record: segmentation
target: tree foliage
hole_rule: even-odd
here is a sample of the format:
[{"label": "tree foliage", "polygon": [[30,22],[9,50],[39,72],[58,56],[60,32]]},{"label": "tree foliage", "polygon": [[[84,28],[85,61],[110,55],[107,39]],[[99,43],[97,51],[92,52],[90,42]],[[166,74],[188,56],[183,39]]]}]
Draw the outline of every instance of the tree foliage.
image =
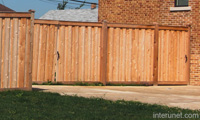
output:
[{"label": "tree foliage", "polygon": [[[67,6],[68,2],[69,4],[68,0],[63,0],[62,3],[58,3],[57,9],[60,10],[64,10]],[[85,4],[86,0],[84,0],[82,4],[80,4],[80,6],[74,8],[77,9],[81,9]]]},{"label": "tree foliage", "polygon": [[63,2],[62,3],[58,3],[57,9],[60,10],[64,10],[66,7],[68,3],[68,0],[67,1],[63,0]]}]

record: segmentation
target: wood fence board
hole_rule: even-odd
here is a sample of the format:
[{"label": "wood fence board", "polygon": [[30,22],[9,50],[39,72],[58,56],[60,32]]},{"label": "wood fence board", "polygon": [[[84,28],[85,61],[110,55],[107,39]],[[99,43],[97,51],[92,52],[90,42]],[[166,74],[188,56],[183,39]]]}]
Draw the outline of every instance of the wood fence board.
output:
[{"label": "wood fence board", "polygon": [[136,32],[138,30],[134,29],[132,32],[132,42],[131,57],[131,81],[137,81],[137,73],[138,75],[137,66],[138,68],[137,64],[138,60],[137,62],[138,58],[138,37],[137,39],[138,35]]},{"label": "wood fence board", "polygon": [[75,44],[74,48],[75,46],[74,50],[75,58],[74,60],[75,64],[74,68],[75,66],[74,73],[74,77],[75,75],[74,80],[74,81],[78,81],[78,69],[79,63],[78,63],[79,49],[79,31],[78,33],[79,29],[79,26],[75,26],[74,29],[74,33],[75,31],[74,36],[75,34],[74,39]]},{"label": "wood fence board", "polygon": [[83,72],[84,66],[84,48],[85,48],[84,44],[85,40],[84,42],[85,37],[84,36],[85,33],[84,28],[86,27],[80,27],[79,30],[80,35],[79,38],[78,43],[79,47],[78,58],[78,64],[79,62],[78,69],[78,81],[84,81],[84,75],[83,77],[84,74],[84,70]]},{"label": "wood fence board", "polygon": [[91,50],[92,46],[92,28],[90,27],[88,27],[88,77],[87,81],[92,81],[91,76],[91,62],[92,54],[91,56],[92,52],[92,48]]},{"label": "wood fence board", "polygon": [[19,36],[18,51],[18,56],[19,54],[18,59],[18,73],[17,78],[18,76],[17,80],[18,78],[18,83],[19,87],[24,87],[24,78],[25,74],[24,73],[25,69],[24,65],[25,67],[25,49],[26,33],[26,29],[27,25],[26,24],[26,19],[24,18],[22,18],[20,22],[20,29]]},{"label": "wood fence board", "polygon": [[2,41],[3,37],[2,39],[3,33],[2,34],[3,30],[3,20],[4,19],[0,18],[0,61],[1,59],[0,63],[1,61],[0,66],[0,89],[2,86],[2,82],[3,80],[1,76],[2,68],[2,46],[3,48],[2,43]]},{"label": "wood fence board", "polygon": [[33,49],[33,60],[32,75],[32,80],[36,82],[37,81],[37,77],[38,63],[38,57],[39,51],[38,53],[39,49],[39,44],[40,30],[40,25],[38,24],[37,23],[34,27],[34,32],[35,30],[34,34]]},{"label": "wood fence board", "polygon": [[[102,32],[102,28],[98,28],[98,42],[97,40],[98,44],[97,48],[98,54],[98,58],[97,71],[97,78],[99,83],[100,81],[100,61],[101,55],[100,57],[101,52],[100,54],[101,51],[100,50],[101,44],[100,46],[102,34],[101,30]],[[107,76],[106,80],[108,78]]]},{"label": "wood fence board", "polygon": [[9,46],[10,42],[10,25],[11,23],[10,18],[6,18],[5,21],[5,43],[4,41],[5,45],[4,43],[5,47],[5,49],[4,53],[5,51],[4,56],[5,54],[4,61],[4,72],[3,70],[4,74],[4,78],[3,76],[4,84],[4,88],[9,88],[9,81],[10,83],[9,76],[9,48],[10,44]]},{"label": "wood fence board", "polygon": [[123,29],[122,34],[123,37],[122,42],[122,70],[121,68],[122,75],[122,79],[120,80],[125,81],[125,76],[126,78],[125,74],[126,76],[125,72],[126,74],[126,68],[125,70],[126,66],[126,29]]},{"label": "wood fence board", "polygon": [[98,81],[98,77],[97,79],[98,75],[98,39],[99,41],[98,37],[99,31],[98,32],[98,27],[95,27],[94,29],[95,37],[94,35],[95,42],[94,40],[95,45],[94,43],[95,47],[94,45],[94,52],[95,50],[94,55],[94,81]]},{"label": "wood fence board", "polygon": [[[71,56],[71,53],[69,52],[71,48],[71,42],[69,42],[69,35],[70,37],[69,32],[69,27],[67,26],[65,26],[65,48],[64,52],[65,56],[64,61],[64,81],[66,81],[72,79],[68,76],[70,76],[70,73],[71,69],[70,71],[71,67],[68,65],[70,65],[70,61],[69,60]],[[71,40],[71,37],[70,38]]]},{"label": "wood fence board", "polygon": [[60,82],[64,81],[64,62],[65,56],[64,52],[65,48],[65,26],[60,26],[59,33],[57,48],[59,56],[58,65],[59,63],[58,67],[59,65],[58,70],[58,75],[57,73],[58,77],[58,80],[56,81]]},{"label": "wood fence board", "polygon": [[114,36],[113,32],[114,34],[114,29],[113,28],[109,28],[108,31],[108,61],[107,59],[108,63],[108,81],[112,80],[113,76],[112,78],[113,72],[112,66],[113,62],[113,56],[112,58],[113,54],[113,34]]},{"label": "wood fence board", "polygon": [[90,63],[91,69],[91,80],[94,80],[95,76],[95,35],[94,26],[92,29],[92,36],[91,40],[92,38],[91,43],[91,65]]},{"label": "wood fence board", "polygon": [[12,82],[12,88],[16,88],[17,86],[17,66],[18,52],[18,47],[17,49],[18,43],[18,34],[19,24],[19,20],[16,18],[14,18],[13,21],[14,22],[13,25],[13,34],[14,34],[13,38],[14,36],[13,41],[13,53],[12,51],[13,56],[12,69],[12,76],[13,74],[12,79],[13,77]]},{"label": "wood fence board", "polygon": [[4,61],[5,57],[5,19],[3,19],[3,24],[2,31],[3,29],[2,34],[2,49],[1,62],[1,88],[4,88],[4,69],[5,59]]},{"label": "wood fence board", "polygon": [[131,80],[131,66],[130,68],[131,64],[131,52],[132,38],[132,29],[127,29],[127,38],[126,47],[127,45],[126,54],[126,79],[125,80],[130,82]]},{"label": "wood fence board", "polygon": [[54,42],[53,56],[53,64],[52,68],[53,66],[52,71],[52,82],[56,82],[57,78],[56,80],[57,76],[57,72],[56,74],[57,70],[56,72],[57,68],[57,47],[58,33],[58,26],[55,26],[54,29],[54,37],[53,44]]},{"label": "wood fence board", "polygon": [[10,39],[9,54],[9,88],[12,88],[13,76],[14,72],[13,74],[13,65],[14,53],[13,55],[14,51],[13,52],[14,44],[14,21],[15,20],[11,19],[10,26]]},{"label": "wood fence board", "polygon": [[38,78],[38,81],[44,81],[45,79],[45,69],[46,55],[46,51],[47,39],[47,35],[48,27],[47,25],[43,25],[41,29],[40,27],[41,31],[40,36],[40,42],[39,49],[40,53],[39,54],[38,69],[38,76],[37,74]]},{"label": "wood fence board", "polygon": [[53,78],[53,74],[52,76],[54,65],[53,66],[54,54],[54,50],[55,44],[54,46],[55,31],[55,27],[54,25],[50,25],[48,29],[47,40],[47,44],[46,53],[47,51],[46,56],[46,60],[45,64],[46,62],[45,69],[45,81],[51,81]]},{"label": "wood fence board", "polygon": [[117,59],[120,57],[116,56],[119,54],[117,54],[118,50],[118,48],[117,44],[119,40],[118,35],[117,37],[118,33],[116,29],[115,27],[114,31],[113,35],[114,33],[113,46],[113,64],[112,68],[113,70],[112,79],[113,77],[112,81],[118,81],[118,64],[117,61],[118,63]]},{"label": "wood fence board", "polygon": [[31,56],[31,43],[30,45],[31,41],[30,43],[31,39],[31,34],[30,36],[31,28],[31,19],[26,19],[26,25],[27,23],[26,32],[26,39],[25,44],[26,42],[25,51],[25,72],[24,70],[25,74],[24,72],[25,76],[24,81],[24,86],[28,88],[30,83],[28,82],[32,79],[31,78],[29,71],[30,72],[29,70],[31,66],[30,62]]},{"label": "wood fence board", "polygon": [[[154,68],[154,58],[153,60],[154,56],[154,35],[155,37],[154,33],[155,34],[154,30],[151,30],[152,34],[151,35],[151,46],[150,44],[151,48],[150,50],[151,52],[151,56],[150,60],[151,58],[150,62],[151,61],[150,65],[151,63],[150,67],[151,65],[150,74],[150,78],[151,76],[150,80],[153,81],[154,81],[154,72],[153,74]],[[160,43],[156,44],[159,45],[159,44]],[[158,65],[158,60],[157,63]],[[158,32],[158,34],[159,34],[159,33]],[[159,38],[158,37],[158,39],[159,39]],[[158,40],[158,42],[159,42],[159,41]],[[158,51],[158,53],[159,53],[159,52]],[[158,69],[158,68],[157,67],[157,69]],[[158,73],[157,74],[158,76]]]},{"label": "wood fence board", "polygon": [[84,71],[84,81],[88,81],[89,73],[88,75],[88,71],[89,61],[88,63],[89,53],[88,55],[89,51],[89,47],[88,36],[88,27],[86,27],[85,30],[85,40],[84,45],[85,49],[84,47],[85,52],[84,50],[85,53],[84,56],[85,63],[84,61],[84,67],[85,65],[84,69],[85,73]]}]

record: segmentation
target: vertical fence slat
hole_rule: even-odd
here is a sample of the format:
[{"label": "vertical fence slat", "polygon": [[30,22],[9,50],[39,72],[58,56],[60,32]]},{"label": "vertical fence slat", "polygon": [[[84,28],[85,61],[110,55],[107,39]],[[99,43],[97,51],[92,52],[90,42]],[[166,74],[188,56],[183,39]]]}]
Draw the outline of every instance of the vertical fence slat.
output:
[{"label": "vertical fence slat", "polygon": [[98,80],[97,76],[98,78],[98,72],[97,74],[98,70],[98,33],[99,35],[98,31],[98,27],[95,27],[94,31],[95,33],[95,38],[94,36],[95,40],[94,43],[95,41],[94,52],[95,50],[94,57],[94,81],[97,82]]},{"label": "vertical fence slat", "polygon": [[25,48],[26,32],[26,26],[27,28],[26,24],[26,20],[25,18],[21,18],[20,25],[19,39],[18,48],[18,68],[17,72],[18,70],[18,76],[17,74],[18,78],[17,77],[18,81],[18,84],[20,88],[22,87],[23,89],[24,85],[24,74],[25,66],[24,68],[25,64]]},{"label": "vertical fence slat", "polygon": [[74,38],[75,44],[75,49],[74,47],[75,51],[74,50],[75,54],[75,58],[74,60],[75,64],[74,75],[75,76],[74,81],[79,81],[78,78],[78,70],[79,62],[78,61],[79,57],[78,59],[79,53],[79,31],[78,33],[79,29],[79,26],[75,26],[75,31],[74,36],[75,34]]},{"label": "vertical fence slat", "polygon": [[4,82],[4,88],[9,88],[9,74],[10,76],[9,71],[9,59],[10,49],[9,51],[10,45],[9,46],[10,42],[10,23],[11,25],[10,20],[10,18],[6,18],[5,21],[5,40],[4,44],[5,42],[4,46],[5,44],[5,48],[4,55],[5,55],[4,60],[4,72],[3,70],[4,74],[3,78]]},{"label": "vertical fence slat", "polygon": [[49,81],[52,79],[48,77],[50,76],[51,78],[51,75],[49,75],[50,66],[49,68],[50,64],[51,66],[50,62],[50,58],[51,60],[50,55],[51,54],[50,50],[54,49],[52,48],[51,47],[51,43],[50,34],[51,36],[50,31],[50,27],[48,24],[47,29],[47,35],[46,50],[46,54],[45,58],[46,56],[45,61],[45,74],[44,81]]},{"label": "vertical fence slat", "polygon": [[92,55],[92,48],[91,50],[92,44],[92,28],[90,27],[88,27],[88,81],[92,81],[91,78],[91,68],[92,70],[91,65],[91,61],[92,59],[91,60],[92,57],[91,53]]},{"label": "vertical fence slat", "polygon": [[35,83],[38,79],[37,78],[38,62],[38,58],[39,54],[38,56],[39,52],[39,44],[40,30],[40,25],[38,24],[37,23],[34,27],[34,34],[33,49],[33,60],[32,75],[32,79]]},{"label": "vertical fence slat", "polygon": [[3,36],[2,38],[3,34],[2,31],[3,33],[3,20],[4,19],[0,18],[0,89],[2,86],[2,80],[3,82],[1,71],[2,73],[2,49],[3,45],[2,47],[2,42]]},{"label": "vertical fence slat", "polygon": [[24,86],[28,88],[30,85],[29,80],[31,80],[30,74],[30,70],[29,70],[31,66],[30,67],[31,63],[30,65],[31,53],[31,43],[30,45],[31,41],[31,35],[30,37],[31,28],[31,19],[27,19],[27,23],[26,34],[26,39],[25,54],[25,72],[24,70],[25,74],[24,72],[25,76],[24,81]]},{"label": "vertical fence slat", "polygon": [[113,71],[112,67],[113,61],[113,56],[112,58],[113,54],[113,28],[109,28],[108,31],[108,58],[107,62],[108,60],[107,68],[108,66],[108,70],[107,73],[108,71],[107,76],[108,74],[107,78],[108,82],[112,80],[112,76],[113,72],[112,69]]},{"label": "vertical fence slat", "polygon": [[14,75],[13,70],[13,65],[14,53],[13,55],[14,51],[13,52],[14,44],[14,21],[15,20],[11,19],[10,32],[10,45],[9,50],[10,48],[9,52],[10,50],[9,57],[9,75],[10,73],[9,82],[9,88],[10,88],[14,87],[12,86],[13,82],[13,73]]},{"label": "vertical fence slat", "polygon": [[45,74],[45,81],[51,81],[53,78],[53,74],[52,76],[54,65],[53,66],[54,52],[54,48],[55,44],[54,46],[55,31],[55,25],[50,25],[48,30],[47,41],[47,46],[46,53],[47,51],[46,59]]},{"label": "vertical fence slat", "polygon": [[135,80],[139,83],[140,81],[140,77],[139,79],[140,75],[139,71],[140,73],[139,69],[140,65],[139,64],[139,59],[140,53],[139,52],[140,48],[139,44],[140,46],[139,37],[139,29],[135,29],[135,41],[137,46],[135,46],[136,48],[136,52],[137,52],[135,57],[137,58],[135,58],[136,60],[135,64],[136,62],[136,69],[137,73],[136,71],[136,76]]},{"label": "vertical fence slat", "polygon": [[137,60],[138,56],[137,58],[138,53],[137,49],[138,51],[138,42],[136,30],[133,30],[132,33],[132,47],[131,52],[132,50],[131,55],[131,81],[133,82],[137,82],[137,72],[138,74],[137,67]]},{"label": "vertical fence slat", "polygon": [[68,54],[69,48],[69,46],[71,46],[71,43],[70,45],[68,39],[69,37],[69,32],[68,34],[69,30],[68,26],[65,26],[65,48],[64,52],[65,56],[64,61],[64,81],[65,81],[69,80],[68,75],[69,77],[69,72],[68,61],[70,54],[69,52]]},{"label": "vertical fence slat", "polygon": [[95,68],[95,31],[93,26],[92,31],[92,35],[91,48],[91,65],[90,63],[91,69],[91,79],[93,82],[94,78],[94,72],[95,74],[94,68],[95,70],[94,66]]},{"label": "vertical fence slat", "polygon": [[88,27],[86,27],[86,30],[85,35],[86,33],[85,38],[85,59],[84,57],[85,61],[85,78],[84,76],[85,81],[88,81],[88,77],[89,75],[88,71],[89,61],[89,42],[88,35],[89,37],[88,32]]},{"label": "vertical fence slat", "polygon": [[52,30],[52,34],[54,34],[53,37],[54,35],[53,40],[54,47],[53,50],[53,64],[52,68],[53,66],[52,71],[52,81],[55,82],[56,82],[57,78],[56,80],[57,75],[56,77],[57,72],[56,74],[57,65],[56,67],[57,63],[57,42],[58,36],[57,38],[58,34],[58,26],[54,25],[54,26]]},{"label": "vertical fence slat", "polygon": [[[97,45],[98,53],[98,62],[97,73],[98,71],[97,78],[99,83],[100,79],[100,46],[101,38],[101,34],[102,28],[99,27],[98,30],[98,47]],[[107,54],[107,56],[108,56],[108,55]],[[108,62],[108,61],[107,60],[107,62]],[[107,64],[107,66],[108,66],[108,65]],[[108,70],[108,69],[107,68],[107,70]],[[107,74],[108,76],[108,73]],[[108,77],[107,76],[107,78],[108,78]]]},{"label": "vertical fence slat", "polygon": [[118,81],[118,73],[119,75],[118,68],[118,57],[119,59],[118,53],[118,49],[119,35],[118,37],[119,33],[118,35],[118,29],[115,28],[114,31],[114,35],[113,33],[114,38],[113,41],[113,57],[112,55],[113,59],[113,64],[112,68],[113,70],[112,79],[113,77],[112,81]]},{"label": "vertical fence slat", "polygon": [[125,47],[126,45],[126,49],[125,52],[126,50],[125,55],[126,55],[125,59],[126,57],[125,62],[125,67],[126,65],[125,72],[126,70],[125,75],[125,81],[127,81],[128,82],[130,78],[129,77],[130,63],[129,65],[130,61],[129,62],[130,58],[130,55],[129,57],[130,52],[129,48],[130,50],[130,44],[131,46],[130,41],[130,37],[129,39],[130,35],[130,32],[127,28],[126,33],[126,42]]},{"label": "vertical fence slat", "polygon": [[5,55],[5,44],[4,46],[5,42],[5,19],[3,19],[3,26],[2,31],[3,29],[2,36],[2,50],[1,63],[1,88],[4,88],[4,69],[5,59],[4,61]]},{"label": "vertical fence slat", "polygon": [[37,78],[38,76],[38,81],[44,81],[45,79],[45,70],[46,54],[46,50],[47,34],[47,25],[42,25],[40,29],[41,29],[40,34],[40,38],[39,51],[40,53],[39,54],[38,69]]},{"label": "vertical fence slat", "polygon": [[122,76],[121,81],[125,81],[125,76],[126,78],[125,74],[126,76],[125,72],[126,74],[126,68],[125,70],[126,66],[126,29],[122,29],[122,62],[120,63],[122,63],[121,67],[122,65],[121,73],[122,71]]},{"label": "vertical fence slat", "polygon": [[78,52],[78,64],[79,62],[78,69],[78,81],[82,81],[81,82],[83,81],[82,75],[82,73],[83,75],[82,70],[84,59],[82,59],[83,54],[84,56],[83,51],[84,51],[83,46],[84,48],[83,43],[83,33],[84,35],[82,28],[83,27],[79,27],[78,31],[79,35],[78,46],[79,47]]},{"label": "vertical fence slat", "polygon": [[81,72],[80,70],[81,74],[80,73],[81,77],[80,75],[82,82],[84,82],[85,75],[84,77],[85,73],[84,74],[85,70],[85,56],[84,58],[85,54],[85,26],[81,28],[81,32],[82,34],[81,39],[82,37],[81,42],[81,46],[82,44],[81,48],[80,53],[81,51],[81,58],[80,57],[79,62],[80,60],[81,59],[81,66],[80,64],[81,68]]},{"label": "vertical fence slat", "polygon": [[12,72],[13,76],[12,79],[13,77],[12,82],[12,88],[16,88],[17,86],[17,52],[18,54],[17,50],[18,38],[18,29],[19,25],[18,27],[19,22],[17,18],[14,18],[13,21],[14,22],[13,25],[13,34],[14,34],[13,38],[14,36],[13,41],[13,60],[12,65],[13,63]]},{"label": "vertical fence slat", "polygon": [[61,82],[64,81],[64,60],[65,56],[64,52],[65,48],[65,26],[60,26],[59,29],[59,35],[58,39],[59,37],[58,42],[58,56],[59,54],[58,59],[58,65],[59,63],[58,70],[58,75],[57,73],[58,77],[58,80],[56,80]]}]

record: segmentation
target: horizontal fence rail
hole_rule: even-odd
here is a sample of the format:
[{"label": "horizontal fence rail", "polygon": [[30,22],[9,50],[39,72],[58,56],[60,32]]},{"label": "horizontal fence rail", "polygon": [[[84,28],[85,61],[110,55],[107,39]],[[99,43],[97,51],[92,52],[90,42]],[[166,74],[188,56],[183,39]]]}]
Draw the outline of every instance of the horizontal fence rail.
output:
[{"label": "horizontal fence rail", "polygon": [[0,92],[1,90],[10,89],[16,89],[31,90],[32,86],[31,75],[32,57],[31,59],[32,51],[32,46],[31,42],[33,39],[31,33],[32,35],[33,29],[32,30],[33,26],[34,13],[30,11],[29,13],[0,13],[0,58],[1,62],[0,67]]},{"label": "horizontal fence rail", "polygon": [[[33,61],[32,78],[34,83],[53,82],[60,82],[66,84],[73,84],[81,82],[94,83],[100,82],[104,84],[183,84],[188,84],[188,74],[189,64],[184,64],[184,57],[188,55],[189,57],[188,39],[189,31],[188,27],[165,26],[151,25],[134,25],[122,24],[98,23],[76,22],[55,21],[49,20],[35,20],[34,32],[33,55]],[[185,76],[186,75],[185,79],[181,79]],[[178,72],[171,72],[174,70]],[[171,79],[175,77],[177,79]]]}]

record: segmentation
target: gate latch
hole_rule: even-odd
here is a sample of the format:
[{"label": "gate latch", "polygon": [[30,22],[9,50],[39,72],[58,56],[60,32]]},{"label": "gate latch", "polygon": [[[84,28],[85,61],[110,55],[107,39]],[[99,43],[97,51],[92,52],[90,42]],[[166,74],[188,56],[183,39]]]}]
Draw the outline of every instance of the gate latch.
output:
[{"label": "gate latch", "polygon": [[60,58],[60,55],[58,51],[57,52],[57,60],[61,59]]},{"label": "gate latch", "polygon": [[185,63],[187,63],[188,59],[187,55],[185,55]]}]

